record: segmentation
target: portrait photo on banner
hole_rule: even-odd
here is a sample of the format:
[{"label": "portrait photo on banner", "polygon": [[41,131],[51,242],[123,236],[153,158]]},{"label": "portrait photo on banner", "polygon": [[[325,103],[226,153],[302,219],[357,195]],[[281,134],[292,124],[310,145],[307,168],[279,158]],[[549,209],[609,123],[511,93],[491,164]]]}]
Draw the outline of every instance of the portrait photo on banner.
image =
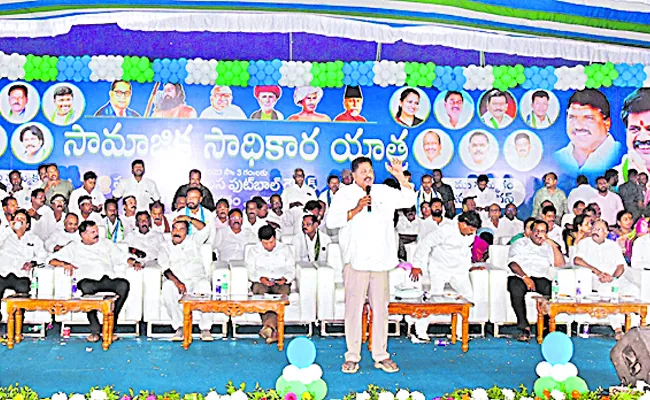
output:
[{"label": "portrait photo on banner", "polygon": [[482,172],[492,167],[497,161],[499,154],[499,144],[496,138],[489,132],[483,129],[477,129],[468,132],[463,136],[458,145],[458,152],[463,163],[468,169],[478,172]]},{"label": "portrait photo on banner", "polygon": [[412,149],[414,156],[419,165],[426,169],[442,168],[449,164],[454,154],[454,144],[451,138],[447,133],[440,129],[426,129],[416,136]]},{"label": "portrait photo on banner", "polygon": [[20,124],[31,121],[37,114],[40,108],[40,96],[37,90],[30,84],[26,82],[22,82],[18,81],[7,84],[0,91],[0,113],[4,119],[13,124]]},{"label": "portrait photo on banner", "polygon": [[43,95],[42,102],[42,108],[44,116],[50,123],[60,126],[68,126],[78,121],[84,113],[86,102],[83,92],[77,86],[70,83],[59,83],[51,86],[47,89]]},{"label": "portrait photo on banner", "polygon": [[455,130],[464,128],[470,123],[474,115],[475,110],[474,101],[466,91],[461,90],[459,91],[445,90],[438,94],[434,102],[434,114],[438,122],[445,128]]},{"label": "portrait photo on banner", "polygon": [[517,171],[524,172],[530,171],[537,167],[541,161],[543,156],[543,145],[542,141],[537,134],[528,130],[516,130],[509,135],[506,139],[503,146],[503,151],[504,157],[509,166]]},{"label": "portrait photo on banner", "polygon": [[52,133],[48,127],[40,123],[30,122],[17,127],[13,133],[11,139],[11,148],[14,155],[18,160],[26,164],[37,164],[41,163],[47,159],[53,150],[54,144]]},{"label": "portrait photo on banner", "polygon": [[521,118],[531,129],[545,129],[551,127],[558,119],[560,111],[560,105],[558,100],[554,93],[550,91],[541,89],[534,89],[525,93],[520,99],[519,108]]},{"label": "portrait photo on banner", "polygon": [[508,91],[502,91],[498,89],[491,89],[480,96],[477,108],[477,112],[482,122],[490,129],[502,129],[510,126],[513,122],[517,115],[517,103],[513,95]]},{"label": "portrait photo on banner", "polygon": [[390,112],[395,122],[404,127],[410,128],[419,126],[427,120],[431,111],[431,103],[429,98],[425,92],[419,88],[406,87],[396,90],[393,94],[390,101]]}]

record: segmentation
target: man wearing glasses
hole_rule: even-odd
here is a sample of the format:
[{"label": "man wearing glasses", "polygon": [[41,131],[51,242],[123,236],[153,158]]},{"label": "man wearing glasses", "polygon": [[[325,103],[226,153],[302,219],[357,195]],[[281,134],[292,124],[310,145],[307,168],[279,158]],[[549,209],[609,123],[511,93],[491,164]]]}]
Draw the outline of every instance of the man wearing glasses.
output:
[{"label": "man wearing glasses", "polygon": [[112,83],[109,93],[109,102],[98,109],[94,115],[95,117],[102,116],[129,117],[140,117],[139,113],[129,107],[132,96],[132,87],[130,83],[122,80],[117,80]]}]

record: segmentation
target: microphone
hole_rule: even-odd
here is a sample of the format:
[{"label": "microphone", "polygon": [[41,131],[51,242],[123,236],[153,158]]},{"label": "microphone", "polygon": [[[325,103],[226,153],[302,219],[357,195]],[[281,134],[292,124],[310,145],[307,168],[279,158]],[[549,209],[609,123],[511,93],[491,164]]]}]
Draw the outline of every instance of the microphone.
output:
[{"label": "microphone", "polygon": [[[369,186],[366,186],[366,194],[369,195],[370,195],[371,189],[371,185],[367,185]],[[370,212],[372,212],[372,207],[370,203],[367,207],[367,211]]]}]

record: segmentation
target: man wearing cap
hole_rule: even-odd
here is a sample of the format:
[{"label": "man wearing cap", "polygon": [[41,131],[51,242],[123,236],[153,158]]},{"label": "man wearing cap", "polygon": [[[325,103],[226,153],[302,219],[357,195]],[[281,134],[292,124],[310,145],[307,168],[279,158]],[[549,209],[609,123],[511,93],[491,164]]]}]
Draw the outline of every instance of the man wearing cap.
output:
[{"label": "man wearing cap", "polygon": [[330,117],[324,114],[317,113],[316,109],[323,96],[323,91],[320,87],[305,86],[294,89],[294,102],[297,106],[302,107],[302,111],[289,117],[288,121],[312,121],[329,122],[331,121]]},{"label": "man wearing cap", "polygon": [[211,105],[202,111],[199,118],[216,119],[246,119],[246,116],[240,107],[232,104],[233,98],[232,91],[229,86],[223,86],[215,85],[211,91],[210,101]]},{"label": "man wearing cap", "polygon": [[281,88],[276,85],[263,85],[261,86],[255,86],[254,91],[254,95],[261,107],[250,115],[250,119],[259,120],[284,120],[284,115],[274,108],[282,94]]},{"label": "man wearing cap", "polygon": [[363,96],[359,86],[346,86],[343,102],[343,105],[346,111],[335,117],[334,121],[341,122],[368,122],[364,117],[360,115],[363,104]]}]

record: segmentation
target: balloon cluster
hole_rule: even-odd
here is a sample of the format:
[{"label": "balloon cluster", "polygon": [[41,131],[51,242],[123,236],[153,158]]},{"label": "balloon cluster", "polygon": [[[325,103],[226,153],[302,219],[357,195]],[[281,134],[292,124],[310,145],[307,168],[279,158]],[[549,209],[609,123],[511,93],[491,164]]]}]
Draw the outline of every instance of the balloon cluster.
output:
[{"label": "balloon cluster", "polygon": [[204,60],[200,58],[195,58],[187,61],[186,69],[187,75],[185,78],[185,83],[188,84],[214,85],[217,78],[217,69],[218,61],[213,59],[209,60]]},{"label": "balloon cluster", "polygon": [[300,400],[305,392],[312,395],[315,400],[323,400],[327,394],[327,385],[322,378],[323,371],[319,365],[314,363],[316,356],[316,350],[315,346],[311,340],[305,337],[297,337],[290,342],[286,352],[290,365],[284,368],[282,376],[276,381],[276,390],[284,399],[287,394],[292,393]]},{"label": "balloon cluster", "polygon": [[122,79],[124,71],[122,67],[124,60],[123,56],[103,55],[92,56],[88,66],[91,71],[90,80],[94,82],[101,81],[99,80],[112,82],[116,80]]},{"label": "balloon cluster", "polygon": [[515,66],[495,66],[492,70],[494,77],[493,87],[503,91],[510,89],[526,82],[525,69],[520,63]]},{"label": "balloon cluster", "polygon": [[186,68],[188,62],[187,59],[183,58],[177,60],[165,58],[166,59],[155,59],[152,66],[154,73],[154,81],[165,83],[176,83],[183,82],[188,75]]},{"label": "balloon cluster", "polygon": [[436,71],[435,73],[436,65],[432,62],[426,63],[410,62],[406,62],[404,66],[404,71],[407,75],[406,82],[409,86],[417,86],[429,88],[433,86],[433,82],[436,78]]},{"label": "balloon cluster", "polygon": [[582,65],[578,65],[571,68],[564,66],[556,69],[555,74],[558,79],[555,85],[555,90],[563,90],[565,91],[570,89],[579,90],[584,90],[587,80],[587,76],[585,73],[585,67]]},{"label": "balloon cluster", "polygon": [[124,72],[122,78],[127,81],[136,81],[140,83],[153,82],[154,74],[151,61],[147,57],[127,56],[123,59],[122,68]]},{"label": "balloon cluster", "polygon": [[312,64],[311,62],[307,62],[283,61],[280,70],[282,76],[279,82],[281,86],[292,87],[297,87],[308,86],[312,82],[313,76],[311,72]]},{"label": "balloon cluster", "polygon": [[549,66],[542,68],[535,66],[524,69],[524,74],[526,79],[521,86],[525,89],[536,89],[536,88],[548,90],[553,90],[554,87],[558,80],[555,74],[555,69],[553,66]]},{"label": "balloon cluster", "polygon": [[374,75],[373,68],[375,63],[371,61],[361,62],[353,61],[349,63],[347,61],[342,68],[344,74],[343,83],[344,85],[353,86],[371,86],[373,83]]},{"label": "balloon cluster", "polygon": [[236,86],[247,87],[250,77],[248,70],[250,62],[248,61],[224,61],[218,63],[216,68],[217,72],[216,84],[224,86]]},{"label": "balloon cluster", "polygon": [[602,86],[606,87],[610,87],[615,79],[618,78],[619,74],[613,63],[609,62],[605,64],[594,64],[584,67],[584,73],[588,77],[584,87],[596,89]]},{"label": "balloon cluster", "polygon": [[252,86],[265,85],[277,85],[282,77],[280,70],[282,66],[282,61],[278,59],[270,61],[259,60],[250,62],[248,69],[250,76],[249,84]]},{"label": "balloon cluster", "polygon": [[79,82],[83,81],[85,82],[89,81],[90,76],[92,72],[88,66],[91,61],[91,57],[87,55],[82,57],[62,56],[58,58],[57,68],[58,72],[57,81],[70,81]]},{"label": "balloon cluster", "polygon": [[339,88],[343,86],[344,74],[343,70],[344,63],[340,60],[335,62],[330,62],[322,63],[316,62],[312,63],[311,71],[313,78],[310,86],[334,88]]},{"label": "balloon cluster", "polygon": [[648,77],[648,76],[644,69],[645,68],[643,64],[637,64],[633,65],[625,64],[616,64],[615,68],[619,75],[615,80],[614,78],[613,84],[619,87],[639,87],[643,86],[644,82]]},{"label": "balloon cluster", "polygon": [[28,81],[38,80],[46,82],[56,80],[58,75],[57,65],[58,61],[58,58],[46,55],[47,56],[37,56],[30,54],[26,56],[26,61],[23,68],[25,72],[24,79]]},{"label": "balloon cluster", "polygon": [[464,87],[467,90],[487,90],[493,87],[493,85],[495,78],[493,74],[493,67],[489,65],[484,67],[479,67],[475,65],[471,65],[464,69],[464,74],[467,80],[466,81]]},{"label": "balloon cluster", "polygon": [[10,55],[4,53],[0,51],[0,78],[6,77],[10,80],[16,80],[24,78],[25,74],[24,66],[26,62],[26,56],[13,53]]},{"label": "balloon cluster", "polygon": [[588,385],[582,378],[578,377],[578,371],[575,365],[569,362],[573,354],[573,344],[570,339],[566,334],[559,332],[552,332],[544,339],[541,349],[545,361],[539,363],[536,368],[536,372],[539,377],[534,384],[534,392],[540,398],[549,398],[551,392],[555,390],[569,394],[573,398],[575,398],[574,393],[581,394],[585,393],[589,391]]},{"label": "balloon cluster", "polygon": [[388,85],[403,86],[406,81],[407,75],[405,71],[405,63],[392,61],[382,60],[374,63],[373,70],[374,75],[373,82],[382,87],[387,87]]},{"label": "balloon cluster", "polygon": [[448,90],[453,91],[457,91],[463,88],[467,80],[465,76],[463,67],[458,66],[454,67],[448,66],[436,66],[435,71],[436,77],[433,84],[438,90],[443,91]]}]

